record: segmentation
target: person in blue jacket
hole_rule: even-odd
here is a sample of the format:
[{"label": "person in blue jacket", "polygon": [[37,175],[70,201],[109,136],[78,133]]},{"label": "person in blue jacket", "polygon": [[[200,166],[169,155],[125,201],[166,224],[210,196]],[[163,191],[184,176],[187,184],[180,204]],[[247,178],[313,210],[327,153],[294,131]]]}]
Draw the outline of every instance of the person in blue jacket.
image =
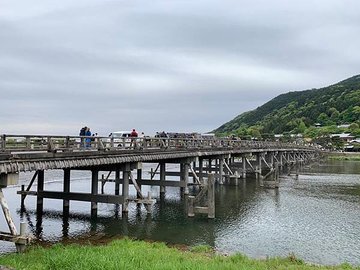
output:
[{"label": "person in blue jacket", "polygon": [[[85,140],[86,147],[89,148],[91,145],[91,138],[89,137],[87,137]],[[92,135],[90,130],[91,129],[87,127],[86,131],[85,132],[85,136],[93,136]]]}]

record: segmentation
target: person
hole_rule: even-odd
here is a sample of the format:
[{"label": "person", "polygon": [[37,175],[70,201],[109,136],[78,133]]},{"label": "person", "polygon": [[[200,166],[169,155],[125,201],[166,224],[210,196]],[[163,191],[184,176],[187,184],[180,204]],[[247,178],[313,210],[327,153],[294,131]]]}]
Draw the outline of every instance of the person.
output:
[{"label": "person", "polygon": [[87,128],[86,126],[84,127],[82,127],[79,133],[79,136],[85,136],[85,132]]},{"label": "person", "polygon": [[131,149],[133,145],[134,149],[136,148],[137,142],[136,144],[136,139],[134,139],[138,137],[138,134],[135,129],[132,129],[132,131],[130,135],[131,139],[132,137],[130,147]]},{"label": "person", "polygon": [[[86,134],[87,127],[85,127],[87,126],[83,127],[80,129],[79,136],[85,136],[85,132]],[[80,138],[80,147],[84,147],[85,145],[85,140],[84,138]]]},{"label": "person", "polygon": [[162,138],[161,142],[162,142],[160,146],[160,148],[167,148],[166,138],[168,138],[168,137],[165,131],[162,131],[159,135],[160,138]]},{"label": "person", "polygon": [[92,134],[91,133],[90,128],[87,127],[86,131],[85,132],[85,136],[87,136],[87,138],[85,138],[85,142],[86,148],[92,147],[91,146],[91,138],[90,138]]},{"label": "person", "polygon": [[90,141],[94,142],[95,141],[95,137],[99,136],[98,135],[98,133],[94,133],[90,136],[94,137],[90,139],[92,140]]},{"label": "person", "polygon": [[130,135],[130,137],[138,137],[138,134],[135,129],[132,129],[132,131]]}]

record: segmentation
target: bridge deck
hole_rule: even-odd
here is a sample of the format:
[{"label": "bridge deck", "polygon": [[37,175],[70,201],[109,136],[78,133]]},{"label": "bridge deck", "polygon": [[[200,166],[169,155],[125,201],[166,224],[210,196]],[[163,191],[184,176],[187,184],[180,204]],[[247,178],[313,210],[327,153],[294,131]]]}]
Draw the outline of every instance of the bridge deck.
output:
[{"label": "bridge deck", "polygon": [[[24,171],[30,171],[71,168],[77,169],[86,168],[93,166],[110,166],[117,164],[136,162],[158,162],[162,160],[167,160],[167,162],[178,159],[200,157],[207,157],[225,155],[239,155],[259,153],[263,153],[267,151],[292,151],[296,152],[301,151],[312,152],[316,150],[312,147],[308,147],[292,144],[287,144],[276,142],[264,142],[254,141],[232,140],[224,138],[204,139],[188,139],[150,138],[150,137],[119,139],[104,137],[56,136],[37,135],[2,135],[0,143],[0,174],[14,173]],[[91,141],[86,144],[87,139]]]}]

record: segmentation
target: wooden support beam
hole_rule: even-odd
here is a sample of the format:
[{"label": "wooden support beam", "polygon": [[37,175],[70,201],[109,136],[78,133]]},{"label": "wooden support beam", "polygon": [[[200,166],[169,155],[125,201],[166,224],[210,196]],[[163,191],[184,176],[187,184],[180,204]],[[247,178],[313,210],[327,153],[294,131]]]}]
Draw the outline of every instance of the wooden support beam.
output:
[{"label": "wooden support beam", "polygon": [[122,191],[122,195],[124,199],[124,201],[122,205],[122,212],[128,213],[128,208],[129,190],[129,175],[131,171],[129,162],[127,163],[123,172],[123,178]]},{"label": "wooden support beam", "polygon": [[[142,190],[141,185],[141,184],[138,182],[142,180],[142,169],[137,169],[137,175],[136,180],[138,184],[140,191],[141,193],[141,188]],[[138,198],[139,199],[140,199],[139,195]]]},{"label": "wooden support beam", "polygon": [[219,183],[222,184],[223,184],[224,178],[223,180],[224,176],[224,161],[223,157],[220,157],[219,162]]},{"label": "wooden support beam", "polygon": [[224,160],[224,165],[230,174],[233,175],[234,174],[226,162]]},{"label": "wooden support beam", "polygon": [[6,221],[10,231],[13,236],[17,235],[17,230],[15,225],[12,219],[9,208],[3,193],[2,188],[0,188],[0,204],[2,208],[4,215]]},{"label": "wooden support beam", "polygon": [[200,180],[192,166],[189,166],[189,168],[192,174],[194,179],[196,180],[194,181],[198,184],[201,184]]},{"label": "wooden support beam", "polygon": [[203,158],[200,157],[199,160],[199,171],[198,169],[199,175],[199,181],[202,182],[203,180]]},{"label": "wooden support beam", "polygon": [[109,171],[106,177],[104,178],[102,174],[101,189],[101,193],[104,194],[104,189],[105,185],[107,182],[107,181],[109,178],[112,172],[113,171]]},{"label": "wooden support beam", "polygon": [[245,179],[246,177],[246,158],[244,155],[242,158],[242,178]]},{"label": "wooden support beam", "polygon": [[211,219],[215,218],[215,178],[214,174],[210,174],[208,177],[208,185],[207,183],[208,189],[208,218],[212,218]]},{"label": "wooden support beam", "polygon": [[[69,169],[64,169],[64,173],[63,188],[64,193],[69,193],[70,191],[70,186],[71,170]],[[63,209],[65,212],[65,208],[69,208],[69,200],[63,200]]]},{"label": "wooden support beam", "polygon": [[[26,190],[27,191],[29,191],[31,188],[34,182],[38,175],[38,171],[36,171],[33,176]],[[21,198],[21,208],[24,208],[25,206],[25,204],[24,203],[26,198],[26,194],[24,195],[22,195]],[[22,189],[24,192],[24,185],[22,185]]]},{"label": "wooden support beam", "polygon": [[165,193],[165,187],[164,183],[166,179],[166,163],[162,162],[161,161],[160,166],[160,193]]},{"label": "wooden support beam", "polygon": [[[98,194],[98,170],[93,169],[92,172],[91,189],[91,195],[93,196],[97,196]],[[96,216],[97,214],[97,202],[93,201],[91,201],[91,214],[92,216]]]},{"label": "wooden support beam", "polygon": [[264,161],[265,165],[270,169],[273,167],[270,165],[269,164],[266,160],[264,156],[261,156],[262,161]]},{"label": "wooden support beam", "polygon": [[190,166],[188,162],[187,162],[183,164],[184,168],[184,179],[183,183],[185,187],[184,188],[184,193],[185,195],[189,194],[189,190],[188,186],[189,180],[189,170]]},{"label": "wooden support beam", "polygon": [[116,169],[115,172],[115,195],[119,195],[120,193],[120,169]]},{"label": "wooden support beam", "polygon": [[135,188],[137,192],[137,194],[140,199],[144,199],[144,197],[141,192],[141,190],[136,180],[133,176],[131,172],[129,174],[131,181]]},{"label": "wooden support beam", "polygon": [[151,169],[150,176],[151,174],[151,180],[152,180],[160,167],[160,162],[155,169],[154,172],[152,168]]},{"label": "wooden support beam", "polygon": [[256,171],[252,164],[251,163],[248,159],[249,158],[245,158],[246,161],[252,170],[253,172],[257,172]]},{"label": "wooden support beam", "polygon": [[[131,172],[130,171],[129,175],[132,182],[137,192],[137,198],[136,202],[139,204],[142,203],[146,209],[148,214],[152,213],[151,212],[151,206],[154,202],[155,201],[151,200],[151,196],[149,192],[148,197],[149,198],[144,198],[146,197],[142,195],[141,189],[136,180],[133,176]],[[140,179],[139,181],[141,181]]]},{"label": "wooden support beam", "polygon": [[38,177],[37,192],[40,194],[37,197],[37,210],[38,212],[42,212],[43,208],[43,199],[41,195],[40,195],[43,190],[44,192],[44,170],[39,170],[38,173]]}]

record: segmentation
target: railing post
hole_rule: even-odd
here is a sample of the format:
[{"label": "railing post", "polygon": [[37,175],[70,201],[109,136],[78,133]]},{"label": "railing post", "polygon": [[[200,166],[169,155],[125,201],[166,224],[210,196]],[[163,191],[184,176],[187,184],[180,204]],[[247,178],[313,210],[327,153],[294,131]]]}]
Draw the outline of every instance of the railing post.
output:
[{"label": "railing post", "polygon": [[52,142],[51,137],[47,137],[47,151],[50,152],[54,151],[54,146]]},{"label": "railing post", "polygon": [[65,148],[68,150],[70,150],[70,138],[68,135],[65,140]]},{"label": "railing post", "polygon": [[31,147],[31,143],[30,136],[26,136],[26,148],[30,149]]},{"label": "railing post", "polygon": [[3,133],[2,138],[1,145],[2,151],[5,151],[6,147],[6,135],[4,134]]}]

